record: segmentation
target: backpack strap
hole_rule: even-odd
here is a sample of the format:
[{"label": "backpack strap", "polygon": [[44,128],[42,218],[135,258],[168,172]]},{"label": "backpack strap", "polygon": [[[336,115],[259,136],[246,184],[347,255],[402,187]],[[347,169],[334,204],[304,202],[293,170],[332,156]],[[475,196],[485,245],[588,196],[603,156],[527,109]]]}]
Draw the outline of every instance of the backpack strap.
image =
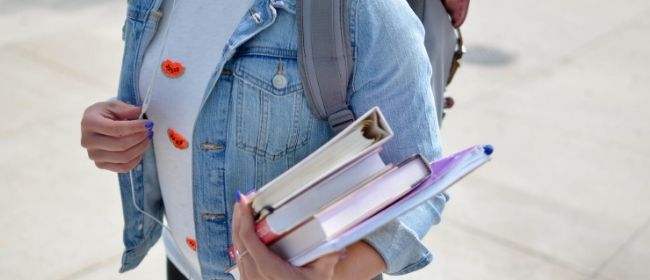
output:
[{"label": "backpack strap", "polygon": [[321,119],[327,119],[333,131],[337,133],[354,121],[354,115],[349,108],[347,96],[348,83],[352,70],[352,52],[349,37],[347,6],[347,0],[297,0],[297,17],[299,38],[298,43],[298,63],[300,67],[301,77],[305,90],[305,95],[308,99],[312,112]]}]

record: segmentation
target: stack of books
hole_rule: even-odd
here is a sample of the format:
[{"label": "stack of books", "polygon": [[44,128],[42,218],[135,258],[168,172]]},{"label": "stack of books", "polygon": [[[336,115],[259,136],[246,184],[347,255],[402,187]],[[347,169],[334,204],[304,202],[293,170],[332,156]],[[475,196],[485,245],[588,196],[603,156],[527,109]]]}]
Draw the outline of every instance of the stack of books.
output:
[{"label": "stack of books", "polygon": [[375,107],[358,119],[320,148],[287,171],[261,188],[253,197],[251,205],[255,214],[257,235],[273,251],[296,266],[301,266],[323,255],[342,249],[366,236],[385,224],[441,193],[457,181],[489,160],[492,152],[491,146],[474,146],[446,158],[430,163],[422,155],[414,155],[395,165],[383,161],[379,154],[384,144],[394,135],[379,109]]}]

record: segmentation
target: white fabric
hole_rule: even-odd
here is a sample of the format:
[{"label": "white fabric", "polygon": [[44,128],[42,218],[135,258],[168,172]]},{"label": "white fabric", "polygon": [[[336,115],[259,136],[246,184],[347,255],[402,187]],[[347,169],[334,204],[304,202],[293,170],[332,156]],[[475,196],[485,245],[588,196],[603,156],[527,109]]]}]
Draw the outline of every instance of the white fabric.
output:
[{"label": "white fabric", "polygon": [[[215,70],[227,42],[242,17],[252,4],[253,0],[236,1],[214,0],[176,0],[176,7],[172,14],[173,0],[164,0],[162,6],[162,19],[155,37],[146,51],[139,79],[140,98],[143,100],[152,81],[152,95],[147,117],[154,122],[154,146],[166,217],[173,235],[165,231],[163,236],[168,258],[190,279],[200,279],[200,269],[197,255],[186,243],[186,238],[195,238],[192,191],[192,132],[202,98],[206,90],[208,82]],[[186,67],[184,75],[174,79],[166,77],[161,70],[161,62],[167,59],[180,62]],[[167,135],[167,128],[172,128],[186,138],[190,144],[187,149],[181,150],[173,146]],[[161,50],[164,45],[164,50],[161,58]]]}]

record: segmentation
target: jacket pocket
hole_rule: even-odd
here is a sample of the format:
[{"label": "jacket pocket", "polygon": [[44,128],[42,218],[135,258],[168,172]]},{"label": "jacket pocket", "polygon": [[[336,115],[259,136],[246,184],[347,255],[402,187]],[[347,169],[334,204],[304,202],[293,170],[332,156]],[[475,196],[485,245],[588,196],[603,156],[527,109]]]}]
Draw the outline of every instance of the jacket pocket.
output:
[{"label": "jacket pocket", "polygon": [[239,149],[273,161],[282,159],[289,154],[293,154],[308,143],[312,126],[316,119],[312,116],[305,98],[298,70],[295,51],[263,48],[241,50],[234,63],[233,80],[234,107],[236,115],[236,144]]}]

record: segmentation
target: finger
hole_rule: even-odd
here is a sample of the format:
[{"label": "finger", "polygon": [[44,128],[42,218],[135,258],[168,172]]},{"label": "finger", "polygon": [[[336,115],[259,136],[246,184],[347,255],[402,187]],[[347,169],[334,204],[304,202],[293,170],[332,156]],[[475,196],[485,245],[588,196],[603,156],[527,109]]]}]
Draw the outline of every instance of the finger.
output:
[{"label": "finger", "polygon": [[[81,124],[82,131],[90,131],[112,136],[119,136],[128,135],[140,131],[144,131],[148,128],[150,129],[153,123],[145,120],[136,120],[139,116],[140,108],[120,101],[110,101],[97,103],[91,106],[84,112]],[[144,125],[150,122],[149,127]],[[127,121],[130,119],[135,119],[132,121]]]},{"label": "finger", "polygon": [[[241,242],[239,237],[241,212],[238,208],[236,203],[234,208],[233,217],[233,244],[235,248],[237,261],[237,266],[242,277],[242,279],[263,279],[260,274],[258,270],[257,266],[254,262],[253,258],[250,257],[245,246]],[[238,192],[237,196],[239,197],[240,193]]]},{"label": "finger", "polygon": [[90,115],[84,116],[81,126],[83,132],[93,132],[109,136],[120,137],[140,132],[145,132],[153,126],[153,122],[148,120],[114,120],[107,116],[99,114],[92,114]]},{"label": "finger", "polygon": [[153,138],[153,132],[146,131],[148,132],[140,132],[122,137],[115,137],[89,132],[82,133],[81,146],[90,150],[101,150],[113,152],[120,152],[128,150],[149,138]]},{"label": "finger", "polygon": [[146,150],[150,146],[150,142],[146,137],[143,141],[124,151],[115,151],[97,150],[93,149],[88,151],[89,158],[95,161],[111,163],[116,163],[121,164],[130,162],[137,157],[141,156]]},{"label": "finger", "polygon": [[[236,203],[234,207],[233,218],[233,228],[232,232],[233,244],[235,252],[235,260],[243,276],[246,274],[247,267],[243,260],[245,256],[240,254],[246,254],[247,250],[240,240],[239,236],[240,226],[240,220],[241,212],[238,208]],[[239,198],[239,191],[237,195]]]},{"label": "finger", "polygon": [[233,226],[233,243],[237,249],[241,252],[245,251],[245,249],[239,240],[238,234],[240,230],[240,226],[241,222],[240,223],[241,211],[237,206],[240,200],[240,196],[245,196],[249,201],[254,195],[254,191],[249,192],[244,194],[238,191],[236,195],[237,202],[233,205],[233,218],[232,222]]},{"label": "finger", "polygon": [[94,123],[95,132],[106,135],[116,137],[121,137],[137,133],[146,132],[153,127],[153,122],[149,120],[119,120],[117,121],[109,119],[101,118],[103,119],[96,119]]},{"label": "finger", "polygon": [[132,120],[137,119],[140,115],[141,111],[141,107],[136,106],[117,100],[109,101],[106,110],[112,114],[116,120]]},{"label": "finger", "polygon": [[[235,252],[245,252],[246,249],[243,246],[240,241],[238,233],[240,230],[240,221],[239,223],[240,212],[237,206],[237,204],[235,204],[233,213],[233,217],[232,221],[233,225],[232,236]],[[239,258],[236,253],[234,257]],[[239,196],[239,192],[237,195]]]},{"label": "finger", "polygon": [[124,173],[128,172],[140,162],[142,158],[142,156],[140,156],[127,163],[123,164],[110,163],[102,162],[95,162],[95,163],[98,168],[107,170],[115,172]]},{"label": "finger", "polygon": [[257,266],[258,270],[264,271],[264,274],[273,274],[287,265],[287,263],[274,253],[267,248],[265,244],[263,244],[257,235],[256,235],[252,212],[246,196],[241,196],[240,202],[236,204],[236,207],[240,213],[239,222],[240,222],[238,234],[240,241],[247,250],[250,257]]}]

